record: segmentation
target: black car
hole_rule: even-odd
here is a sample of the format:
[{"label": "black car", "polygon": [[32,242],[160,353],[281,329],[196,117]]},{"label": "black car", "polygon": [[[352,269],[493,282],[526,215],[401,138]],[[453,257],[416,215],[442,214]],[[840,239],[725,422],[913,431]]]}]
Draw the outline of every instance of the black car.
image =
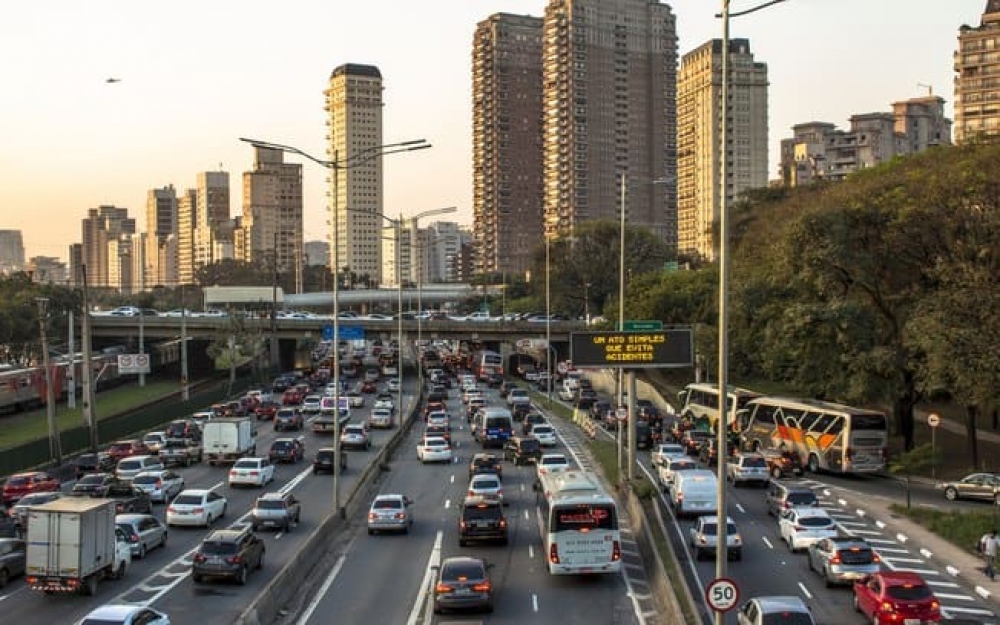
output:
[{"label": "black car", "polygon": [[502,459],[496,455],[489,453],[476,453],[473,456],[469,466],[469,477],[470,479],[475,475],[483,473],[490,473],[495,474],[502,479]]},{"label": "black car", "polygon": [[505,545],[508,541],[508,524],[503,509],[502,503],[499,499],[484,497],[468,497],[462,504],[459,521],[459,546],[464,547],[471,541],[495,541]]},{"label": "black car", "polygon": [[231,578],[239,585],[246,585],[249,568],[262,569],[265,551],[265,544],[248,526],[240,529],[226,529],[213,531],[201,544],[192,558],[192,580],[196,583],[200,583],[209,577]]},{"label": "black car", "polygon": [[305,447],[301,439],[283,438],[278,438],[272,442],[271,446],[268,453],[268,458],[273,465],[281,462],[296,463],[304,459]]},{"label": "black car", "polygon": [[90,473],[77,480],[71,491],[71,495],[76,496],[82,496],[103,497],[110,486],[119,482],[115,476],[109,473]]},{"label": "black car", "polygon": [[88,473],[112,473],[115,469],[116,463],[113,457],[109,454],[105,452],[89,453],[83,454],[74,459],[73,464],[77,480]]},{"label": "black car", "polygon": [[504,446],[504,455],[507,460],[513,461],[515,465],[522,465],[532,462],[536,462],[540,459],[542,452],[540,444],[538,440],[531,436],[513,436],[507,440]]},{"label": "black car", "polygon": [[321,472],[328,472],[332,474],[334,471],[334,462],[337,456],[339,456],[340,467],[342,471],[347,469],[347,454],[341,450],[336,450],[332,447],[328,447],[318,449],[313,462],[313,474],[315,475]]},{"label": "black car", "polygon": [[596,421],[603,421],[608,412],[613,410],[612,406],[609,401],[599,400],[593,403],[588,410],[590,418]]},{"label": "black car", "polygon": [[119,482],[114,484],[110,484],[102,496],[116,501],[116,514],[142,513],[147,514],[152,514],[152,502],[148,493],[128,482]]},{"label": "black car", "polygon": [[546,423],[546,420],[542,414],[535,412],[530,412],[523,417],[522,430],[522,434],[526,436],[530,434],[534,425]]},{"label": "black car", "polygon": [[531,404],[527,402],[518,402],[511,407],[512,417],[514,420],[520,422],[524,420],[527,415],[531,412],[532,408]]},{"label": "black car", "polygon": [[493,603],[492,584],[488,571],[490,567],[483,559],[467,557],[449,557],[444,560],[438,568],[438,573],[433,596],[433,611],[437,614],[453,609],[476,609],[493,612]]},{"label": "black car", "polygon": [[647,450],[652,448],[653,442],[653,436],[651,427],[647,422],[641,421],[637,421],[635,425],[636,433],[636,448],[638,449]]}]

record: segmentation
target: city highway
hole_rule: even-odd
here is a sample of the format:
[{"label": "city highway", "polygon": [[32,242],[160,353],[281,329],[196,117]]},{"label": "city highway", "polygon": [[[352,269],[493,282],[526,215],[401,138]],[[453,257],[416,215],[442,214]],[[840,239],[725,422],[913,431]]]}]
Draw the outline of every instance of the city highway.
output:
[{"label": "city highway", "polygon": [[[194,585],[190,578],[191,553],[209,532],[203,528],[170,527],[167,547],[151,550],[144,560],[133,559],[129,572],[123,580],[101,582],[96,596],[66,595],[51,596],[27,589],[21,577],[0,592],[0,606],[4,622],[26,625],[72,624],[92,609],[108,602],[132,602],[151,605],[169,614],[173,625],[230,625],[291,556],[306,537],[331,512],[333,499],[332,478],[329,474],[312,475],[311,462],[317,448],[333,444],[332,436],[312,434],[307,423],[304,432],[274,432],[270,421],[259,421],[258,426],[257,453],[265,456],[274,438],[303,436],[306,446],[306,460],[297,464],[282,464],[277,467],[274,481],[265,488],[230,488],[226,485],[227,467],[211,467],[204,463],[176,470],[185,478],[187,488],[216,487],[228,497],[227,515],[212,526],[217,529],[243,522],[260,493],[270,491],[291,490],[302,503],[301,523],[290,533],[260,531],[266,546],[265,562],[262,571],[252,571],[244,588],[223,580]],[[347,452],[348,467],[341,479],[341,502],[345,501],[363,468],[396,430],[372,430],[373,450]],[[366,407],[354,409],[353,421],[360,422],[369,412],[372,399],[369,395]],[[404,385],[404,405],[411,405],[414,389]],[[165,514],[165,505],[155,504],[153,513],[163,521]]]}]

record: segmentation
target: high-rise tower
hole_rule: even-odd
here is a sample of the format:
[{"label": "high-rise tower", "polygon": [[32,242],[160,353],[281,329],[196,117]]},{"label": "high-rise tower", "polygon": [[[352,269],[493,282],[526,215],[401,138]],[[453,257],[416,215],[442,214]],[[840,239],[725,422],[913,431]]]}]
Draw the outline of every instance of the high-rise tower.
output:
[{"label": "high-rise tower", "polygon": [[954,67],[956,74],[954,80],[954,135],[956,145],[980,138],[994,138],[1000,134],[1000,67],[995,58],[996,50],[1000,49],[1000,0],[987,0],[979,27],[961,26],[958,38],[958,48],[954,56]]},{"label": "high-rise tower", "polygon": [[[278,271],[291,271],[296,268],[302,254],[303,224],[302,164],[284,163],[282,150],[256,147],[253,170],[243,174],[243,218],[241,224],[244,236],[241,252],[244,261],[276,262]],[[277,255],[272,259],[272,251]]]}]

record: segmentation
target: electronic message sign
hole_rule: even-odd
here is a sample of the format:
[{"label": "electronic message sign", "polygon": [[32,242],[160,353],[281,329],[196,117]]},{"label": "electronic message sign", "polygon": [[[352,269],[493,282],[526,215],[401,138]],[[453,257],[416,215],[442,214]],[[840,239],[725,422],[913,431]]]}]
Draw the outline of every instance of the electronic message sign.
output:
[{"label": "electronic message sign", "polygon": [[655,331],[571,332],[571,353],[574,366],[585,367],[618,368],[689,367],[693,365],[693,331],[689,328],[682,328]]}]

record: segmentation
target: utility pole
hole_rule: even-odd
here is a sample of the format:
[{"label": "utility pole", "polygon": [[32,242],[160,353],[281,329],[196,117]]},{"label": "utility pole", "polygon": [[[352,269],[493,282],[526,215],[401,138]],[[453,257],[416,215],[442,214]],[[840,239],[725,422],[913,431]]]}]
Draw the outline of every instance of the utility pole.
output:
[{"label": "utility pole", "polygon": [[48,298],[39,297],[35,300],[38,308],[38,319],[46,388],[46,410],[50,448],[50,457],[55,459],[57,467],[62,464],[62,456],[60,436],[55,416],[55,395],[53,385],[53,378],[50,361],[46,327]]},{"label": "utility pole", "polygon": [[81,268],[82,276],[82,303],[81,338],[83,345],[83,362],[81,367],[82,383],[82,413],[90,434],[91,453],[98,453],[99,439],[98,441],[97,418],[95,413],[93,379],[93,359],[92,355],[87,267],[83,264]]}]

